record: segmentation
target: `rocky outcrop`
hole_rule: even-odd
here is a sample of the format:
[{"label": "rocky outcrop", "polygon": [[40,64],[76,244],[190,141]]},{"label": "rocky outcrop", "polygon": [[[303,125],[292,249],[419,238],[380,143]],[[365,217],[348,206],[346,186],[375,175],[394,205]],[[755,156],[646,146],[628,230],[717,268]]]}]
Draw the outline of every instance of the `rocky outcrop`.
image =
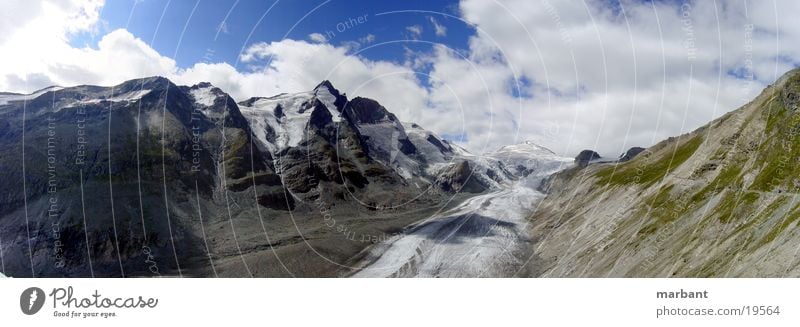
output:
[{"label": "rocky outcrop", "polygon": [[626,162],[631,160],[641,153],[647,149],[640,147],[632,147],[620,156],[618,160],[620,162]]},{"label": "rocky outcrop", "polygon": [[451,166],[445,171],[438,175],[435,183],[444,190],[450,192],[459,192],[480,193],[485,191],[490,187],[485,182],[481,181],[477,174],[475,174],[469,162],[465,160],[461,160]]},{"label": "rocky outcrop", "polygon": [[588,165],[591,161],[596,160],[601,158],[601,157],[597,152],[590,150],[583,150],[575,157],[574,162],[576,164],[580,166],[584,166]]}]

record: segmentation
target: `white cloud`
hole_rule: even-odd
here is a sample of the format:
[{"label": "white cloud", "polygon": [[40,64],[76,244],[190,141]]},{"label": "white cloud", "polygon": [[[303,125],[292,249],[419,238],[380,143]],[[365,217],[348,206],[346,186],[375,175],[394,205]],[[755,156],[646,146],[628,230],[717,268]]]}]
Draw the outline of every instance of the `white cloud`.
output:
[{"label": "white cloud", "polygon": [[[16,48],[20,49],[30,49],[30,52],[8,51],[0,51],[0,59],[4,80],[4,89],[16,91],[28,91],[54,84],[67,86],[81,84],[112,85],[131,78],[154,75],[167,75],[177,70],[174,60],[162,56],[142,41],[123,29],[118,29],[107,34],[99,41],[97,48],[73,48],[63,41],[40,45],[27,44],[28,48]],[[12,42],[12,48],[18,47]]]},{"label": "white cloud", "polygon": [[[489,63],[508,63],[519,76],[524,76],[532,82],[526,88],[534,97],[522,99],[521,106],[501,92],[484,102],[501,103],[516,118],[509,124],[519,126],[514,132],[521,139],[537,139],[561,153],[571,155],[584,148],[598,149],[603,155],[614,156],[631,146],[647,146],[663,138],[687,132],[748,101],[781,74],[792,67],[792,62],[775,58],[800,58],[800,25],[791,15],[779,14],[798,11],[800,5],[795,1],[777,1],[777,15],[772,3],[748,2],[747,12],[742,1],[718,6],[706,1],[692,2],[682,8],[680,3],[621,1],[619,12],[608,9],[604,1],[581,2],[510,0],[495,2],[475,0],[463,0],[460,5],[461,13],[467,21],[476,25],[480,32],[470,40],[470,57]],[[755,64],[752,69],[758,79],[749,89],[743,89],[744,81],[726,73],[743,66],[750,57]],[[464,84],[463,93],[474,94],[483,89],[476,80]],[[755,24],[755,35],[751,37],[746,34],[749,23]],[[752,40],[752,50],[745,45]],[[508,80],[514,76],[507,70]]]},{"label": "white cloud", "polygon": [[[10,0],[3,3],[3,9],[0,13],[0,69],[0,88],[16,91],[47,86],[52,83],[43,66],[47,63],[47,59],[72,48],[65,41],[72,35],[83,32],[93,33],[99,18],[99,12],[104,2],[99,0],[87,1],[70,0],[66,1],[42,1]],[[16,85],[9,85],[7,81],[13,81]]]},{"label": "white cloud", "polygon": [[317,43],[323,43],[327,42],[327,39],[323,34],[319,33],[312,33],[308,35],[309,40],[310,40]]},{"label": "white cloud", "polygon": [[413,26],[408,26],[406,27],[406,31],[410,33],[410,38],[413,39],[419,39],[423,31],[423,30],[422,26],[418,25],[411,25]]},{"label": "white cloud", "polygon": [[428,16],[429,21],[430,21],[434,28],[436,36],[443,37],[447,35],[447,28],[444,26],[438,23],[438,21],[433,17],[432,16]]},{"label": "white cloud", "polygon": [[361,38],[359,38],[359,42],[363,44],[368,44],[373,43],[376,39],[375,35],[371,34],[367,34],[367,35]]},{"label": "white cloud", "polygon": [[99,18],[100,9],[104,4],[104,0],[42,0],[38,1],[22,0],[6,0],[3,4],[3,10],[0,14],[0,30],[4,32],[0,34],[0,44],[4,44],[10,40],[24,38],[43,38],[48,41],[58,37],[62,39],[71,34],[87,31],[92,31]]}]

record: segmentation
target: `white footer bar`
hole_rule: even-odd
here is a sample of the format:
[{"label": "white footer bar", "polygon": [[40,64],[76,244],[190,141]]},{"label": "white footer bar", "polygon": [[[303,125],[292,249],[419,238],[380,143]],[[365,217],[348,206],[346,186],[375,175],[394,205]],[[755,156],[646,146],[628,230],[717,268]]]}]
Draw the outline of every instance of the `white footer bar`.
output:
[{"label": "white footer bar", "polygon": [[0,279],[0,316],[4,322],[16,322],[8,326],[32,326],[57,324],[61,326],[125,326],[143,323],[178,324],[182,326],[232,326],[257,324],[261,326],[359,326],[519,326],[552,325],[577,326],[581,324],[626,326],[637,324],[652,326],[797,326],[800,322],[797,296],[800,292],[800,281],[793,279],[479,279],[341,279]]}]

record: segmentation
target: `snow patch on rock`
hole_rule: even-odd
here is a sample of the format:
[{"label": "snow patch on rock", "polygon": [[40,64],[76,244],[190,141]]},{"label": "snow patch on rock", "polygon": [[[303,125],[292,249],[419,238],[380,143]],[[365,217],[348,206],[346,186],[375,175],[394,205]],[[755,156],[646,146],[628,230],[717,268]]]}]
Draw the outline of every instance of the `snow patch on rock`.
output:
[{"label": "snow patch on rock", "polygon": [[5,105],[13,101],[29,101],[34,99],[40,96],[45,93],[52,91],[57,91],[63,89],[63,87],[53,86],[46,88],[42,89],[30,94],[16,94],[10,93],[0,94],[0,105]]},{"label": "snow patch on rock", "polygon": [[208,107],[213,106],[218,96],[212,91],[214,87],[208,86],[210,87],[205,87],[194,89],[190,91],[191,96],[194,98],[195,102],[203,106]]},{"label": "snow patch on rock", "polygon": [[315,95],[318,100],[323,103],[330,113],[334,122],[341,122],[342,118],[340,113],[335,106],[336,96],[332,94],[328,87],[320,87],[315,91]]},{"label": "snow patch on rock", "polygon": [[152,91],[148,89],[140,90],[128,92],[116,95],[109,98],[103,98],[80,101],[79,104],[94,104],[104,102],[134,102],[140,99],[147,94]]},{"label": "snow patch on rock", "polygon": [[240,109],[242,113],[253,126],[257,139],[261,142],[273,153],[281,151],[289,147],[297,147],[304,138],[313,109],[310,103],[315,93],[309,92],[291,94],[285,94],[269,98],[256,99],[249,106],[240,104]]}]

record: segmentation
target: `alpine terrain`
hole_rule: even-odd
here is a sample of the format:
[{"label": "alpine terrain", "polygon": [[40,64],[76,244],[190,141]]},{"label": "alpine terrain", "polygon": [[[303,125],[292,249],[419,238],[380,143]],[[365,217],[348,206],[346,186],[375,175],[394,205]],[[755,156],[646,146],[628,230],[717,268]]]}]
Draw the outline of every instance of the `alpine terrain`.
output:
[{"label": "alpine terrain", "polygon": [[0,250],[3,274],[12,277],[117,277],[142,276],[253,277],[291,276],[304,277],[761,277],[800,276],[798,224],[800,220],[800,70],[791,71],[767,88],[756,99],[692,132],[670,138],[648,148],[632,148],[618,157],[604,157],[591,149],[567,159],[531,142],[505,146],[491,153],[474,154],[412,122],[403,122],[375,100],[359,97],[350,99],[325,80],[308,92],[251,98],[238,102],[211,83],[181,87],[162,77],[136,79],[111,87],[87,86],[45,88],[32,94],[0,93],[0,220]]},{"label": "alpine terrain", "polygon": [[15,277],[63,277],[197,276],[204,277],[325,276],[390,276],[505,276],[520,273],[531,246],[526,217],[540,196],[538,181],[568,162],[545,149],[529,143],[507,147],[487,155],[475,155],[413,123],[402,122],[375,100],[357,97],[350,100],[326,80],[309,92],[236,101],[214,85],[179,86],[160,76],[129,81],[112,87],[87,86],[46,88],[31,94],[0,94],[0,193],[0,250],[3,274]]}]

